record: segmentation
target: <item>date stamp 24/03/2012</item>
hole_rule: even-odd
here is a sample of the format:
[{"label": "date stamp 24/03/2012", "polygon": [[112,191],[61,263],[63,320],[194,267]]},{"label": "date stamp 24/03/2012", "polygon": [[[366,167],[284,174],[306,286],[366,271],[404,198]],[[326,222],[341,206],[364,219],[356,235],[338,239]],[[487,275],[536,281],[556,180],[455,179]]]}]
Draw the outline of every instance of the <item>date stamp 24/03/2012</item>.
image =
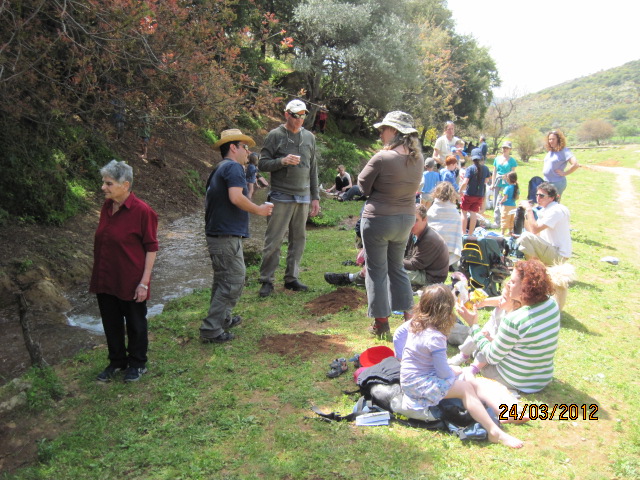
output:
[{"label": "date stamp 24/03/2012", "polygon": [[499,404],[498,420],[503,421],[524,421],[527,417],[531,420],[576,420],[580,419],[585,420],[598,420],[598,405],[594,404],[555,404],[551,405],[545,404],[532,404],[514,405]]}]

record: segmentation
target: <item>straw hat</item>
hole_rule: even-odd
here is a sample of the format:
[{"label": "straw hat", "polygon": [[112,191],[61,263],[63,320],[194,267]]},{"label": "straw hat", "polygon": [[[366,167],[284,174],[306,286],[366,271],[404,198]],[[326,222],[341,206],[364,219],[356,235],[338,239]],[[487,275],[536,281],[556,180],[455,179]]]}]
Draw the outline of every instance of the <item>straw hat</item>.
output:
[{"label": "straw hat", "polygon": [[250,137],[244,134],[238,129],[230,129],[226,130],[223,130],[220,135],[220,140],[217,141],[213,146],[214,149],[219,149],[221,145],[227,143],[236,141],[240,141],[246,143],[250,147],[254,147],[256,144],[254,140]]}]

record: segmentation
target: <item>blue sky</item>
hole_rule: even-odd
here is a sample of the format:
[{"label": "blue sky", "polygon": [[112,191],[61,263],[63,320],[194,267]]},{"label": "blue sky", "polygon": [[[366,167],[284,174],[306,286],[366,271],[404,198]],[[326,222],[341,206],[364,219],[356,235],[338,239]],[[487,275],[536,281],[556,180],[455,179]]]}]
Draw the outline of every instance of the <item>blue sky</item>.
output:
[{"label": "blue sky", "polygon": [[509,95],[515,91],[518,96],[530,93],[603,70],[619,66],[630,61],[640,59],[640,2],[636,0],[611,0],[604,2],[593,2],[573,0],[483,0],[448,0],[448,7],[452,11],[457,33],[473,35],[480,45],[487,47],[496,63],[503,85],[494,92],[497,96]]}]

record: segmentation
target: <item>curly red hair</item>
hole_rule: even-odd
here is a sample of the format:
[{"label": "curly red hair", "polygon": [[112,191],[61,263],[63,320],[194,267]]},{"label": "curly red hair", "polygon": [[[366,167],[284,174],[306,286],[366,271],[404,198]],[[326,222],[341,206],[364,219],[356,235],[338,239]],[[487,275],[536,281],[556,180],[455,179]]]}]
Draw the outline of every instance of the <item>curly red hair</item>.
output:
[{"label": "curly red hair", "polygon": [[526,305],[533,305],[544,301],[555,292],[555,288],[544,264],[539,259],[530,259],[532,260],[517,262],[513,269],[518,272],[522,283],[522,291],[521,296],[522,302]]}]

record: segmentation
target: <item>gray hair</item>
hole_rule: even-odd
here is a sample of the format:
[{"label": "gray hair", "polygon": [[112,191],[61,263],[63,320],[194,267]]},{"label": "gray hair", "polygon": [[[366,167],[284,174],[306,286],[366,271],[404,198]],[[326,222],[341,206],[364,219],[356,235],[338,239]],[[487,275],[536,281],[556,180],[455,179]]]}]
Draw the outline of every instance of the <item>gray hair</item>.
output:
[{"label": "gray hair", "polygon": [[418,215],[423,220],[427,218],[427,214],[428,210],[426,206],[422,204],[416,204],[416,215]]},{"label": "gray hair", "polygon": [[131,189],[133,185],[133,168],[124,161],[119,162],[114,159],[100,169],[100,173],[102,177],[109,177],[113,179],[119,183],[129,182],[130,186],[129,188]]}]

